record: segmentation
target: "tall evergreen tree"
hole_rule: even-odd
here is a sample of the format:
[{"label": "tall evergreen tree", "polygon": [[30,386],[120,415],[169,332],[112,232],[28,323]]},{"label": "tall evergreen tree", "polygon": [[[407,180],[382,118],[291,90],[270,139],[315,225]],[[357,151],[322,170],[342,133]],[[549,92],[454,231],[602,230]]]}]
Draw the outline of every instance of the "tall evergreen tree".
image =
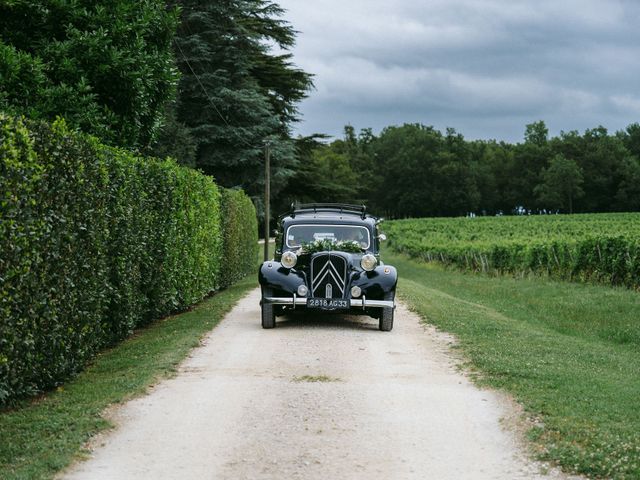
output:
[{"label": "tall evergreen tree", "polygon": [[297,116],[297,104],[312,86],[311,76],[291,64],[291,54],[273,54],[272,44],[285,52],[295,43],[295,30],[282,18],[283,11],[277,4],[264,0],[188,0],[181,2],[182,18],[176,41],[178,65],[182,74],[177,105],[177,120],[187,126],[196,144],[196,165],[216,178],[218,182],[227,187],[241,186],[257,198],[262,189],[263,181],[263,147],[267,141],[271,144],[273,190],[275,194],[292,173],[296,162],[294,145],[290,137],[290,128]]},{"label": "tall evergreen tree", "polygon": [[576,159],[584,174],[584,188],[585,194],[584,199],[580,202],[582,211],[595,212],[601,212],[612,211],[616,209],[613,200],[618,190],[619,174],[625,159],[630,154],[619,137],[609,135],[606,128],[600,126],[595,128],[586,130],[583,136],[583,155]]}]

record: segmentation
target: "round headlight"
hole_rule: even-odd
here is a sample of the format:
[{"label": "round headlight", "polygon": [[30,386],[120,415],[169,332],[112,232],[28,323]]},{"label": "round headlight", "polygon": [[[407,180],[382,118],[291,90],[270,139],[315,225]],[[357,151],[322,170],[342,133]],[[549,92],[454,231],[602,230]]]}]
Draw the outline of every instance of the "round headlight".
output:
[{"label": "round headlight", "polygon": [[374,255],[370,254],[364,254],[361,260],[361,267],[366,271],[370,271],[374,270],[377,265],[377,261]]},{"label": "round headlight", "polygon": [[290,268],[294,267],[297,261],[297,255],[291,251],[287,251],[282,254],[281,260],[281,264],[285,267]]},{"label": "round headlight", "polygon": [[306,286],[305,285],[301,285],[297,288],[297,292],[298,296],[302,297],[306,297],[308,290]]},{"label": "round headlight", "polygon": [[353,286],[351,289],[351,296],[354,298],[358,298],[362,293],[362,291],[360,287],[358,286]]}]

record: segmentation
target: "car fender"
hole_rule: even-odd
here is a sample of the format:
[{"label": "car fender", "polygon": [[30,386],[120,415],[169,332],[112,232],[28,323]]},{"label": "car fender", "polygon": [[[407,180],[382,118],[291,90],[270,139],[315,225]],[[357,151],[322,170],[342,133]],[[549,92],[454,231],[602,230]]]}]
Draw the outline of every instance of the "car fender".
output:
[{"label": "car fender", "polygon": [[354,274],[351,281],[351,286],[359,286],[362,290],[363,294],[369,298],[374,299],[382,299],[386,293],[394,291],[397,285],[398,277],[396,268],[389,265],[379,265],[374,270],[369,272],[363,271]]},{"label": "car fender", "polygon": [[305,274],[301,271],[296,270],[295,268],[289,269],[283,266],[280,262],[274,261],[267,261],[262,264],[259,270],[259,282],[261,286],[284,291],[294,294],[300,285],[306,284],[305,279]]}]

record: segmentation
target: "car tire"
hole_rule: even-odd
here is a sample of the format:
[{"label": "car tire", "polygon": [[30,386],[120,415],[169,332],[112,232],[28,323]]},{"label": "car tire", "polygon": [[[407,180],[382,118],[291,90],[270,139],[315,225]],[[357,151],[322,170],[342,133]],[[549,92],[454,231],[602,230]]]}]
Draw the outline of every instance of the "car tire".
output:
[{"label": "car tire", "polygon": [[[261,304],[261,311],[262,327],[265,329],[271,329],[275,327],[275,313],[273,304],[262,301]],[[271,289],[265,288],[262,291],[262,298],[271,297],[273,293]]]},{"label": "car tire", "polygon": [[[382,313],[379,319],[379,331],[391,331],[393,327],[394,317],[394,307],[382,307]],[[395,296],[395,292],[389,292],[384,294],[384,301],[393,301]]]}]

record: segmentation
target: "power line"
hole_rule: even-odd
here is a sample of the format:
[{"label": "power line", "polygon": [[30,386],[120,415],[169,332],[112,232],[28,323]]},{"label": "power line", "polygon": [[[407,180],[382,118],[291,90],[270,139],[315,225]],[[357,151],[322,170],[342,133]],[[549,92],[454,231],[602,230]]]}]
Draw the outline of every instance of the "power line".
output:
[{"label": "power line", "polygon": [[[248,141],[241,137],[222,114],[209,95],[209,93],[200,80],[200,78],[191,65],[178,41],[174,37],[173,41],[180,52],[182,58],[195,78],[207,99],[220,118],[224,123],[240,141],[250,148],[260,148],[264,147],[264,183],[265,187],[264,196],[264,206],[265,210],[264,221],[265,232],[264,243],[264,259],[268,261],[269,251],[269,228],[271,196],[271,167],[270,163],[271,151],[271,141],[265,138],[264,144],[259,146],[251,145]],[[185,25],[190,34],[193,35],[186,21]]]},{"label": "power line", "polygon": [[[255,149],[264,147],[265,161],[265,196],[264,200],[265,206],[265,260],[267,260],[268,254],[268,246],[270,219],[270,167],[271,145],[271,141],[266,138],[262,145],[251,145],[248,141],[241,137],[229,123],[219,110],[209,95],[203,84],[185,55],[178,41],[174,37],[174,42],[187,66],[197,81],[209,102],[215,111],[225,124],[243,144],[250,148]],[[185,24],[188,30],[190,31],[189,27]],[[190,32],[192,36],[194,34]]]},{"label": "power line", "polygon": [[204,94],[214,110],[225,124],[233,133],[240,141],[248,147],[254,149],[258,148],[262,148],[265,144],[259,145],[253,145],[246,140],[236,132],[234,127],[230,124],[222,114],[213,101],[204,86],[199,77],[194,70],[192,66],[184,53],[178,41],[174,38],[174,43],[178,49],[180,53],[182,58],[197,81],[201,88]]}]

